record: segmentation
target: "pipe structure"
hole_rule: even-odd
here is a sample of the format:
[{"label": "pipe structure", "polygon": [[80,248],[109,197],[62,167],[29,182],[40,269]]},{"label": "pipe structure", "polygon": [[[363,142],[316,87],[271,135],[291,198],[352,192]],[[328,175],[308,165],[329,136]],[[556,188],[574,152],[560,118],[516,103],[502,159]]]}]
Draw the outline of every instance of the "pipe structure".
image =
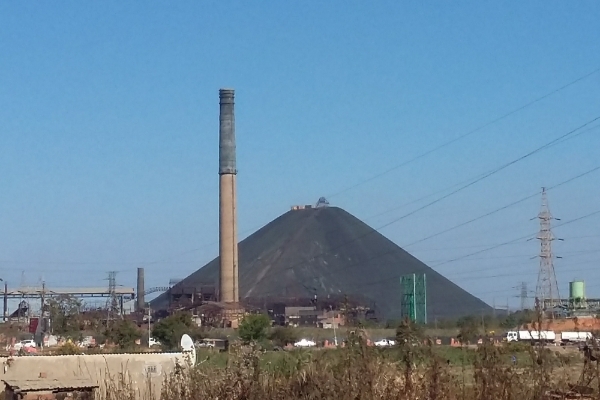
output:
[{"label": "pipe structure", "polygon": [[220,105],[219,144],[219,246],[220,268],[220,301],[227,303],[239,303],[238,276],[237,216],[236,191],[236,176],[237,172],[236,165],[235,123],[234,108],[234,89],[219,89]]},{"label": "pipe structure", "polygon": [[145,277],[144,272],[144,268],[137,268],[137,294],[136,292],[137,297],[136,299],[137,311],[143,311],[145,307],[145,283],[144,281]]}]

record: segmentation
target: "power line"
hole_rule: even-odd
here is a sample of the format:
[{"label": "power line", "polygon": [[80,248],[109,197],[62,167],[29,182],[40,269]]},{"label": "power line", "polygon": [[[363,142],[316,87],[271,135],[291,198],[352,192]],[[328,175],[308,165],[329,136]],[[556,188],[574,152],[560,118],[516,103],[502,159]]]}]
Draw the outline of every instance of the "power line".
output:
[{"label": "power line", "polygon": [[[404,247],[408,247],[422,242],[464,226],[474,222],[521,203],[534,197],[538,196],[538,192],[533,194],[525,197],[499,208],[498,208],[480,216],[464,222],[444,230],[403,246]],[[576,176],[559,183],[546,189],[547,190],[551,190],[573,181],[596,171],[600,170],[600,165]]]},{"label": "power line", "polygon": [[[534,235],[527,235],[509,241],[480,250],[460,257],[456,258],[437,264],[432,267],[436,267],[464,259],[472,256],[478,254],[510,244],[516,242],[529,238]],[[591,213],[567,222],[562,223],[555,226],[555,227],[559,227],[593,216],[600,213],[600,209],[596,211]]]},{"label": "power line", "polygon": [[524,109],[545,99],[599,72],[600,72],[600,68],[596,68],[596,69],[558,88],[551,91],[544,95],[521,106],[467,132],[455,138],[433,148],[413,158],[392,167],[367,179],[366,179],[327,196],[328,198],[336,196],[344,193],[387,174],[395,170],[410,164],[420,159],[467,137]]},{"label": "power line", "polygon": [[486,174],[487,172],[474,177],[467,179],[455,184],[439,190],[429,194],[395,207],[388,209],[366,218],[364,219],[367,220],[372,219],[388,213],[405,207],[412,204],[417,203],[421,201],[431,197],[437,194],[445,192],[451,189],[465,184],[470,182],[474,179],[476,179]]},{"label": "power line", "polygon": [[[331,194],[325,197],[331,197],[339,195],[363,184],[378,178],[392,171],[402,167],[420,159],[428,155],[477,132],[512,115],[561,91],[599,72],[600,68],[597,68],[586,74],[523,105],[467,132],[424,153],[378,174],[335,193]],[[218,240],[183,252],[173,254],[165,257],[160,260],[150,261],[132,262],[131,264],[147,266],[153,264],[158,264],[169,260],[176,257],[196,252],[210,246],[218,245]],[[405,206],[409,205],[427,198],[461,184],[457,184],[397,207],[368,218],[373,218]],[[241,230],[240,234],[253,231],[261,227],[260,226],[242,231]]]},{"label": "power line", "polygon": [[[598,210],[593,212],[579,217],[568,221],[555,226],[557,227],[562,226],[569,224],[600,214],[600,210]],[[385,279],[382,279],[368,283],[363,283],[359,286],[362,287],[369,286],[380,283],[385,282],[385,283],[399,279],[399,275],[397,276],[389,277]],[[519,240],[523,240],[527,238],[533,236],[528,234],[527,236],[517,238],[506,243],[514,242]],[[502,246],[504,244],[499,244],[501,245],[491,247],[483,251]],[[447,264],[446,262],[437,265]],[[467,256],[469,255],[461,257],[464,258],[469,257]],[[485,279],[489,278],[489,277],[485,277]],[[480,251],[476,253],[483,252]],[[449,262],[453,262],[452,261],[447,261]],[[492,277],[496,276],[489,276]]]},{"label": "power line", "polygon": [[477,179],[453,191],[448,194],[429,203],[411,212],[393,220],[378,229],[381,229],[401,220],[435,204],[469,187],[503,170],[510,166],[527,158],[558,143],[562,142],[577,131],[600,119],[600,115],[569,132],[522,156],[497,168]]},{"label": "power line", "polygon": [[[494,245],[493,244],[486,244],[475,245],[465,246],[461,246],[441,247],[421,249],[421,251],[432,251],[449,250],[460,249],[473,248],[477,248],[488,247]],[[572,236],[564,239],[567,240],[575,239],[590,238],[595,238],[600,237],[600,235],[586,235],[582,236]]]},{"label": "power line", "polygon": [[[494,270],[498,267],[491,267],[489,268],[479,268],[476,272],[470,271],[466,271],[449,275],[449,277],[453,279],[459,277],[467,276],[468,277],[460,279],[463,281],[467,281],[478,280],[502,277],[525,276],[537,277],[538,272],[534,270],[526,271],[525,273],[522,269],[520,272],[508,272],[503,274],[483,275],[476,275],[480,272],[486,270]],[[571,269],[572,266],[588,264],[596,261],[594,260],[589,260],[583,262],[573,263],[569,263],[569,272],[576,272],[593,270],[597,269],[596,267],[588,268],[575,269]],[[518,264],[513,267],[527,267],[531,264],[524,265]]]},{"label": "power line", "polygon": [[[391,221],[371,230],[364,234],[354,238],[335,247],[331,251],[338,249],[376,232],[397,222],[429,207],[495,174],[533,155],[562,142],[568,138],[577,136],[586,131],[575,134],[576,132],[600,119],[600,115],[572,130],[529,152],[482,175],[480,175],[475,179],[453,191],[404,215],[394,219]],[[328,253],[325,252],[312,257],[309,261],[312,261]],[[284,270],[290,270],[304,263],[304,262],[290,266]]]},{"label": "power line", "polygon": [[[596,68],[590,72],[576,79],[514,109],[453,139],[439,145],[411,159],[390,168],[365,180],[359,182],[339,191],[325,197],[337,196],[368,182],[374,180],[395,170],[409,164],[465,138],[483,129],[533,105],[599,72],[600,68]],[[179,253],[175,253],[160,260],[135,262],[121,264],[134,264],[147,266],[153,264],[158,264],[179,256],[196,252],[204,248],[218,244],[218,242],[212,242],[196,248]],[[414,201],[384,212],[382,214],[405,206],[420,201],[433,195],[446,190],[444,189]],[[261,227],[258,227],[239,232],[244,233],[252,231]],[[98,263],[87,262],[84,264],[103,264],[98,261]],[[0,261],[8,263],[10,261]],[[113,265],[118,263],[109,263]],[[370,218],[381,215],[379,214]]]},{"label": "power line", "polygon": [[[508,241],[465,255],[437,264],[431,267],[433,270],[436,267],[450,263],[497,248],[516,242],[524,240],[533,236],[533,234],[522,236],[512,240]],[[344,266],[344,272],[347,273],[348,268],[358,265],[364,266],[366,261],[371,261],[378,258],[397,251],[394,249],[388,252],[381,253],[367,260],[362,260],[361,262]],[[556,227],[564,226],[584,219],[589,218],[595,215],[600,214],[600,210],[598,210],[593,212],[559,224]],[[399,278],[399,276],[393,276],[384,279],[369,283],[361,283],[360,288],[374,284],[393,281],[395,279]],[[296,264],[276,272],[279,273],[292,269],[302,264]],[[320,272],[323,274],[331,274],[335,272],[334,270],[329,270]],[[309,260],[313,260],[325,254],[325,253],[313,257]],[[270,293],[263,293],[263,295],[272,294]]]},{"label": "power line", "polygon": [[[364,282],[358,285],[353,285],[349,288],[362,289],[368,287],[377,285],[386,284],[390,282],[396,282],[401,275],[395,275],[393,276],[387,277],[384,279],[379,279],[375,281],[369,282]],[[564,222],[557,226],[562,226],[577,222],[584,219],[589,218],[595,215],[600,214],[600,210],[598,210],[593,212],[576,218],[568,221]],[[519,274],[514,274],[500,275],[495,275],[482,277],[472,278],[475,279],[487,279],[495,277],[506,276],[515,276]],[[514,242],[519,240],[523,240],[532,236],[531,234],[526,236],[520,237],[506,243]],[[380,254],[365,261],[370,261],[377,258],[381,256]],[[263,293],[263,295],[275,294],[275,291],[272,291],[268,293]],[[504,244],[499,244],[501,245],[490,247],[490,249],[502,246]],[[364,265],[364,261],[359,264]],[[448,300],[451,300],[451,295]],[[472,280],[471,278],[466,280]]]},{"label": "power line", "polygon": [[[497,259],[520,258],[526,258],[531,259],[530,255],[504,255],[502,256],[485,257],[475,258],[470,258],[470,260],[487,260]],[[600,250],[584,250],[580,251],[575,251],[560,253],[566,255],[583,255],[592,254],[600,252]],[[430,263],[446,261],[442,259],[443,260],[435,260],[423,261],[425,264]]]},{"label": "power line", "polygon": [[[600,115],[572,130],[521,156],[509,162],[504,164],[488,173],[442,197],[435,200],[411,212],[400,217],[396,218],[389,222],[353,239],[333,248],[331,251],[334,251],[360,239],[376,232],[422,210],[471,186],[533,155],[563,141],[573,135],[578,131],[587,126],[600,119]],[[291,265],[282,271],[290,270],[305,263],[304,262]],[[327,251],[312,257],[308,261],[312,261],[327,254]],[[443,265],[447,263],[456,261],[470,256],[468,255],[436,265],[437,266]],[[518,238],[516,240],[493,247],[499,247],[525,238]],[[472,254],[475,255],[490,249],[485,249]]]}]

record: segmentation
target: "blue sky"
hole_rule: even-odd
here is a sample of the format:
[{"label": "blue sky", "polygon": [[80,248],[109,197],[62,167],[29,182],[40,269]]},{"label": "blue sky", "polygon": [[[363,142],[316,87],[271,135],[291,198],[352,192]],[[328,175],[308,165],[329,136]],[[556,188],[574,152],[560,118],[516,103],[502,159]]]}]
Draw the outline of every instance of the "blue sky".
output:
[{"label": "blue sky", "polygon": [[[236,88],[236,127],[238,143],[239,224],[243,237],[289,209],[292,204],[314,203],[321,195],[378,229],[450,190],[404,207],[399,206],[475,177],[516,158],[600,115],[600,72],[436,152],[375,179],[368,179],[461,135],[600,68],[600,5],[596,1],[503,3],[489,1],[441,3],[399,2],[221,2],[69,2],[53,4],[41,2],[0,2],[0,274],[13,288],[23,281],[32,286],[44,278],[49,286],[105,286],[108,270],[117,270],[119,283],[134,287],[136,267],[145,266],[148,286],[161,286],[171,278],[183,278],[217,255],[218,225],[218,88]],[[496,214],[405,249],[438,270],[487,302],[519,304],[515,287],[523,280],[535,289],[538,243],[525,240],[454,262],[447,261],[535,232],[539,198],[535,197]],[[450,197],[380,230],[401,247],[500,207],[600,165],[600,127],[534,155]],[[600,296],[600,273],[597,269],[600,238],[598,215],[555,229],[565,241],[556,244],[556,267],[562,294],[571,279],[586,279],[589,295]],[[553,214],[566,221],[600,210],[599,171],[548,192]]]}]

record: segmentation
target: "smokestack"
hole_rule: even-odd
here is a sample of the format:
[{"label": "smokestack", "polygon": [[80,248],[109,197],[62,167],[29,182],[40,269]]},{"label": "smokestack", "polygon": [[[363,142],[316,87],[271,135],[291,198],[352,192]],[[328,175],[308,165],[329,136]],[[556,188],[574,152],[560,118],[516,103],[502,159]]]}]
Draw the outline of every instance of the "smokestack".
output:
[{"label": "smokestack", "polygon": [[236,156],[235,133],[234,100],[234,89],[220,89],[219,94],[220,102],[219,151],[219,173],[220,177],[219,186],[219,234],[220,280],[220,301],[228,303],[239,303],[238,276],[237,218],[236,189]]},{"label": "smokestack", "polygon": [[145,293],[144,272],[144,268],[137,268],[137,310],[139,311],[143,311],[145,307],[145,298],[144,291]]}]

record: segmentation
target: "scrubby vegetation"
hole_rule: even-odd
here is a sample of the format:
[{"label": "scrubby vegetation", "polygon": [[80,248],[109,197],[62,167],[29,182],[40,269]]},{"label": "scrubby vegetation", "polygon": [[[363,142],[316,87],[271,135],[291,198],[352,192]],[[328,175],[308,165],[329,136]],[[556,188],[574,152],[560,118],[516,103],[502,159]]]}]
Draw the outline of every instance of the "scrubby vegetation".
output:
[{"label": "scrubby vegetation", "polygon": [[548,390],[566,388],[565,383],[552,374],[554,368],[561,366],[561,360],[550,351],[537,351],[533,348],[520,355],[530,357],[525,366],[512,366],[506,349],[489,345],[482,346],[478,350],[456,349],[465,356],[459,367],[431,347],[401,346],[397,348],[384,350],[366,346],[364,340],[359,338],[348,348],[329,351],[292,351],[265,364],[263,354],[255,348],[238,348],[224,368],[216,368],[208,362],[202,362],[194,369],[171,376],[164,383],[162,399],[203,399],[207,398],[230,399],[366,399],[499,399],[540,399]]},{"label": "scrubby vegetation", "polygon": [[264,314],[249,314],[242,319],[238,331],[239,336],[242,341],[247,344],[253,342],[264,340],[267,336],[267,331],[271,324],[270,318]]},{"label": "scrubby vegetation", "polygon": [[106,330],[105,334],[106,338],[117,345],[121,349],[130,349],[134,347],[136,340],[140,339],[141,335],[140,331],[137,328],[131,321],[125,320],[121,320]]},{"label": "scrubby vegetation", "polygon": [[[329,399],[355,399],[368,400],[383,399],[530,400],[549,399],[549,392],[559,393],[557,398],[568,398],[561,395],[572,389],[568,384],[595,385],[581,380],[583,367],[589,368],[592,364],[584,364],[581,354],[574,352],[568,357],[548,348],[529,346],[498,346],[488,343],[478,347],[414,346],[409,341],[393,348],[381,349],[366,345],[366,340],[359,335],[348,338],[347,347],[329,350],[301,350],[265,352],[257,344],[232,346],[230,353],[199,352],[198,363],[194,368],[180,370],[165,378],[160,399],[242,399],[246,400]],[[112,394],[111,398],[133,398],[121,391],[119,397]],[[574,365],[576,370],[568,372]],[[515,354],[519,361],[514,363]]]},{"label": "scrubby vegetation", "polygon": [[153,337],[159,340],[165,350],[176,350],[179,348],[180,340],[183,334],[188,334],[195,340],[200,339],[202,335],[198,330],[197,325],[192,320],[191,314],[182,312],[175,314],[163,319],[156,324],[153,329],[152,332]]}]

